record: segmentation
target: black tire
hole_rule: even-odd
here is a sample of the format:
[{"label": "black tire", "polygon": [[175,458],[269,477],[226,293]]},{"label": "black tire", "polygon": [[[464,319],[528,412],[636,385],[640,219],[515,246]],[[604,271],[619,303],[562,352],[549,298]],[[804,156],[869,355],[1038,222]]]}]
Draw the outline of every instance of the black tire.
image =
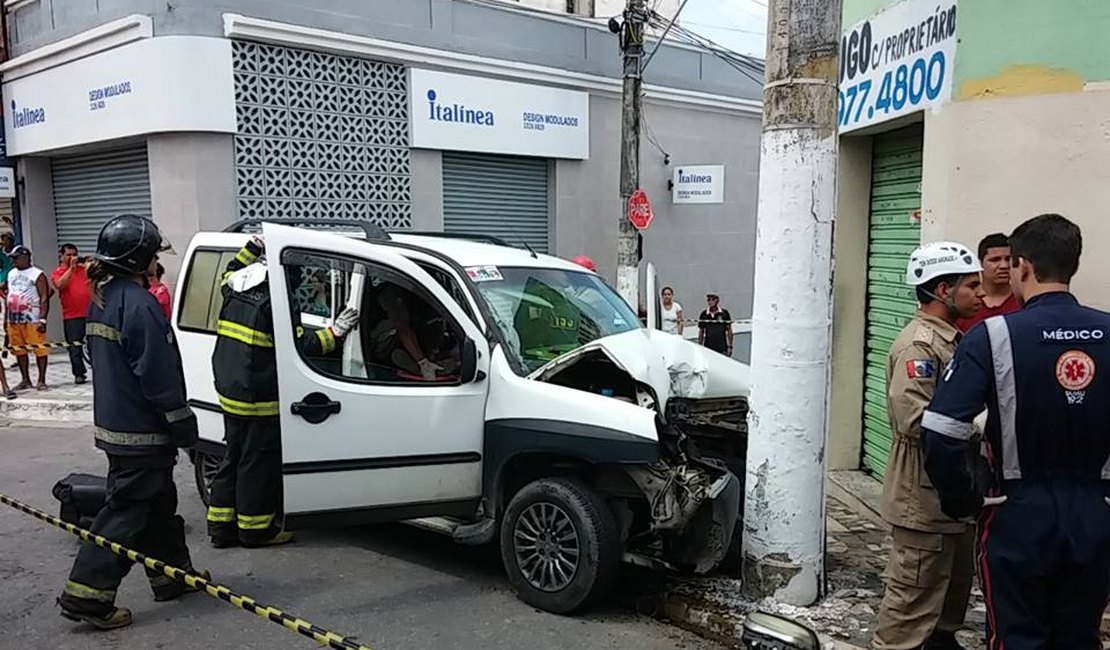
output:
[{"label": "black tire", "polygon": [[607,594],[613,585],[621,560],[621,545],[614,517],[600,497],[582,481],[569,478],[543,478],[530,483],[514,495],[501,521],[501,555],[510,585],[521,600],[539,609],[558,614],[570,613],[596,602]]},{"label": "black tire", "polygon": [[193,455],[194,474],[195,482],[198,493],[206,508],[209,504],[210,486],[217,470],[221,459],[212,455],[197,451]]}]

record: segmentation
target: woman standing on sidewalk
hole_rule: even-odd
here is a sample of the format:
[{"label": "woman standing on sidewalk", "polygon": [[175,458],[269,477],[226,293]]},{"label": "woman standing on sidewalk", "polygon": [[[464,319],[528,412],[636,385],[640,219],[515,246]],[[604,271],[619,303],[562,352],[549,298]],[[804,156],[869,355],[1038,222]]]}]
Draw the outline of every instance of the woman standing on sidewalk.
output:
[{"label": "woman standing on sidewalk", "polygon": [[672,287],[668,286],[663,288],[661,292],[662,304],[662,330],[668,333],[682,336],[683,330],[683,310],[681,304],[674,300],[674,291]]}]

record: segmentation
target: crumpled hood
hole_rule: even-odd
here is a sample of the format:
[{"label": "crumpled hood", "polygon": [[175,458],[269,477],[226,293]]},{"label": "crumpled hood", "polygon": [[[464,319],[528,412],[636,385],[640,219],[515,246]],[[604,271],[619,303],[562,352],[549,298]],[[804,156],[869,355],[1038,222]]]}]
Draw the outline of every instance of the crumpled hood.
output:
[{"label": "crumpled hood", "polygon": [[671,397],[695,399],[738,397],[747,397],[750,391],[749,366],[686,340],[679,336],[644,328],[603,338],[556,358],[533,373],[528,377],[543,381],[590,351],[599,350],[636,380],[652,387],[661,404],[666,404]]}]

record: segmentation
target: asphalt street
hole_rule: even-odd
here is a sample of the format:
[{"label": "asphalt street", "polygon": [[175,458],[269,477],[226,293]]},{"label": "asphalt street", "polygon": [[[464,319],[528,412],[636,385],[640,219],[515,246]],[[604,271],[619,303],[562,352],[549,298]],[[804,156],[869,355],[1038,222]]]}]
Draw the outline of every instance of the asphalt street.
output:
[{"label": "asphalt street", "polygon": [[[297,543],[280,548],[215,550],[209,547],[203,530],[204,508],[193,486],[192,468],[183,455],[178,467],[177,486],[195,566],[212,570],[214,581],[338,633],[353,636],[375,650],[444,648],[481,649],[633,648],[640,650],[720,648],[708,641],[634,613],[618,601],[578,617],[561,617],[538,611],[517,600],[508,588],[495,549],[458,547],[444,537],[400,524],[299,532]],[[52,647],[61,649],[176,648],[318,648],[311,640],[205,595],[194,593],[176,602],[154,603],[141,569],[133,569],[121,587],[117,603],[133,609],[135,624],[123,630],[102,633],[61,618],[55,603],[80,543],[76,537],[0,504],[0,648]],[[56,515],[58,502],[49,493],[54,483],[71,471],[106,472],[105,456],[94,448],[89,428],[49,428],[0,424],[0,492]]]}]

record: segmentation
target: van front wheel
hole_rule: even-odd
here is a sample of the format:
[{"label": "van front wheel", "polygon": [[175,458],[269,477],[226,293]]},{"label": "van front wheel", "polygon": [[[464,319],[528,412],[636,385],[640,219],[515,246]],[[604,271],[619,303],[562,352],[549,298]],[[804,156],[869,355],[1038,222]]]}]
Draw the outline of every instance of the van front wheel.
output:
[{"label": "van front wheel", "polygon": [[501,554],[510,584],[520,599],[537,608],[554,613],[570,613],[594,602],[606,594],[614,582],[619,566],[621,550],[616,523],[611,512],[599,496],[583,482],[568,478],[544,478],[528,484],[514,496],[505,512],[501,525]]}]

